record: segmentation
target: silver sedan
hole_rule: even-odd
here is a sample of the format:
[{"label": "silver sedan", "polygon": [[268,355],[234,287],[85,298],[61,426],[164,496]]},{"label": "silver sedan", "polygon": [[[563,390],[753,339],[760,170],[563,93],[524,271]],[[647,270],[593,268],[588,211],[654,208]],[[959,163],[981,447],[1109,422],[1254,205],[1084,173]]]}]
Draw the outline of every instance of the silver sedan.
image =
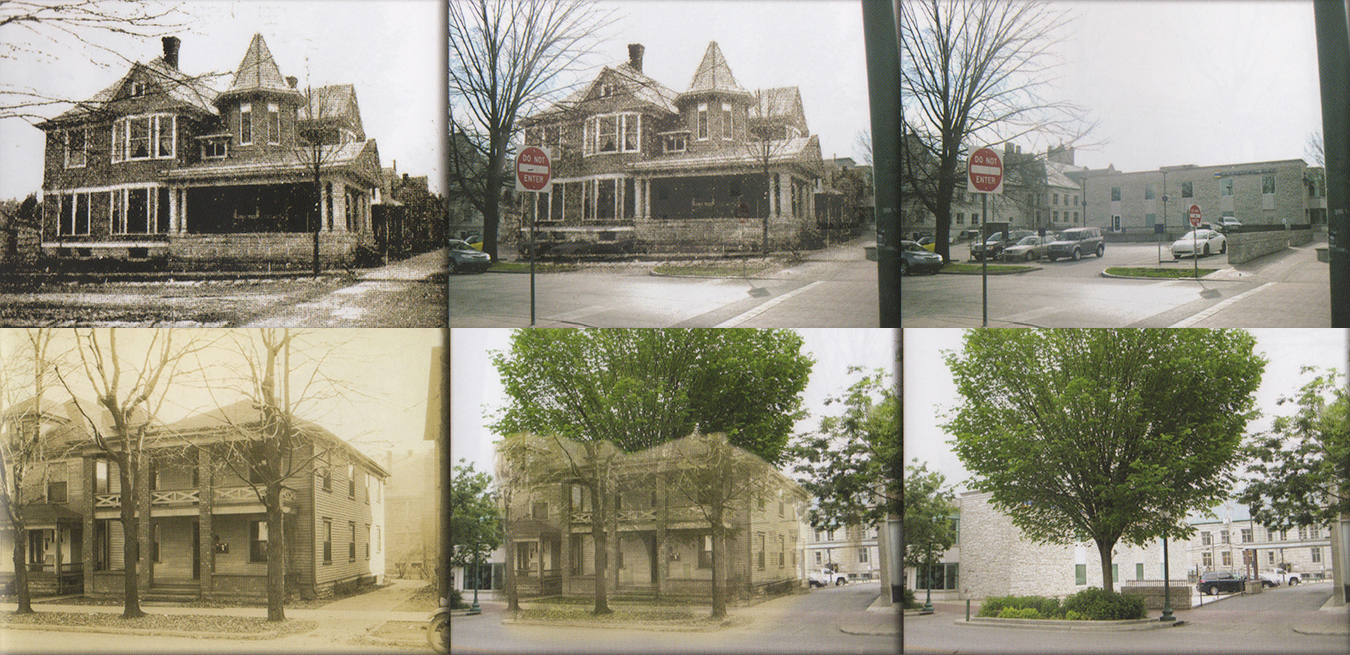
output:
[{"label": "silver sedan", "polygon": [[1006,248],[1002,255],[1003,261],[1028,261],[1032,259],[1039,259],[1045,255],[1048,241],[1039,236],[1026,236],[1013,245]]}]

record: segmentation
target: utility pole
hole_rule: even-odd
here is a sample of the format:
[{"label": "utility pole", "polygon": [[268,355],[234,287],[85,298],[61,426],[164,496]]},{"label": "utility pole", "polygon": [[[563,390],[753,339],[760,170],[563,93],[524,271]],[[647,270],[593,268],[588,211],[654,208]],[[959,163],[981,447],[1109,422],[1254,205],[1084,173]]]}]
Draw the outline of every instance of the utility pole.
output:
[{"label": "utility pole", "polygon": [[880,327],[900,327],[900,271],[899,170],[899,136],[901,120],[901,107],[899,89],[899,27],[896,17],[897,2],[886,0],[861,0],[867,68],[873,151],[875,212],[877,239],[878,298]]},{"label": "utility pole", "polygon": [[1313,4],[1317,42],[1326,174],[1331,326],[1339,328],[1350,327],[1350,90],[1345,83],[1350,77],[1350,36],[1347,29],[1347,0],[1315,0]]}]

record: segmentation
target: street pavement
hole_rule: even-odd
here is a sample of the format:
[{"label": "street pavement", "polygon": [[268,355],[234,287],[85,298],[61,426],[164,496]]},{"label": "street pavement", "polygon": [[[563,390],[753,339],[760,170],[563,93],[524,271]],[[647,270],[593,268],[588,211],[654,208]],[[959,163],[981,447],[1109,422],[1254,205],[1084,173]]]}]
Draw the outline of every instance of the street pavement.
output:
[{"label": "street pavement", "polygon": [[447,250],[441,249],[363,273],[357,283],[300,303],[275,306],[268,311],[249,319],[242,327],[283,327],[287,326],[368,328],[383,327],[443,327],[446,323],[446,290],[442,278],[447,268]]},{"label": "street pavement", "polygon": [[[1164,252],[1160,264],[1156,244],[1109,243],[1104,258],[1086,257],[1077,262],[1031,262],[1041,270],[1019,274],[988,277],[989,327],[1330,327],[1329,264],[1318,261],[1315,246],[1325,244],[1320,241],[1268,255],[1243,264],[1229,265],[1224,255],[1213,255],[1199,259],[1199,267],[1221,269],[1199,280],[1114,279],[1101,277],[1102,270],[1116,266],[1174,268],[1187,268],[1193,265],[1189,258],[1177,262]],[[902,327],[979,327],[983,319],[981,275],[910,276],[902,280]],[[962,256],[964,249],[956,247],[952,256]]]},{"label": "street pavement", "polygon": [[[179,631],[169,631],[156,635],[63,631],[60,626],[25,626],[0,630],[0,653],[34,652],[53,653],[93,652],[104,653],[193,652],[356,652],[405,652],[409,648],[425,649],[425,632],[411,630],[404,639],[374,638],[373,634],[386,624],[407,623],[425,626],[431,612],[393,610],[427,583],[413,580],[392,580],[387,588],[332,602],[319,609],[286,608],[287,619],[307,619],[316,621],[319,627],[312,632],[273,639],[211,639]],[[148,614],[266,617],[266,607],[237,607],[205,608],[142,604]],[[36,611],[121,614],[122,606],[69,605],[39,602],[33,605]],[[0,603],[0,611],[13,612],[16,608],[15,603]]]},{"label": "street pavement", "polygon": [[879,595],[876,584],[855,584],[773,599],[753,606],[728,608],[731,615],[748,619],[748,623],[732,628],[702,632],[674,632],[612,627],[568,627],[525,625],[503,625],[505,603],[497,601],[479,602],[485,612],[477,616],[451,616],[451,652],[469,654],[527,653],[797,653],[817,655],[831,653],[897,653],[898,641],[896,626],[896,609],[869,608]]},{"label": "street pavement", "polygon": [[[866,259],[862,238],[806,254],[800,264],[749,278],[665,277],[648,275],[658,262],[621,267],[595,267],[568,273],[536,273],[536,325],[540,327],[875,327],[879,325],[877,263]],[[524,327],[530,324],[530,275],[511,273],[450,275],[450,327]]]}]

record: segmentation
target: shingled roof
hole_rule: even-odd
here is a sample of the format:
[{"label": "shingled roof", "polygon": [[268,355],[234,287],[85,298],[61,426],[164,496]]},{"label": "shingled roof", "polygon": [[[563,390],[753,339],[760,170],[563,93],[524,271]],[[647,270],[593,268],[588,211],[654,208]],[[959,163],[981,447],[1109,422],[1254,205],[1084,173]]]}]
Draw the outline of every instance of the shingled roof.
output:
[{"label": "shingled roof", "polygon": [[709,46],[691,81],[689,88],[683,95],[690,95],[708,92],[719,92],[748,95],[747,91],[737,83],[726,60],[716,42],[712,41]]},{"label": "shingled roof", "polygon": [[161,56],[147,63],[136,62],[118,81],[49,121],[45,121],[37,125],[41,130],[59,124],[84,120],[90,115],[105,109],[109,104],[124,97],[123,90],[134,77],[146,77],[155,88],[181,104],[211,115],[219,115],[214,103],[219,93],[199,76],[190,76],[167,64]]},{"label": "shingled roof", "polygon": [[300,95],[298,91],[291,88],[281,74],[261,34],[255,34],[236,72],[230,87],[217,100],[222,102],[228,97],[261,91],[271,91],[288,94]]},{"label": "shingled roof", "polygon": [[365,137],[353,84],[341,84],[320,87],[312,90],[307,107],[301,109],[300,120],[336,120],[346,123],[363,141]]}]

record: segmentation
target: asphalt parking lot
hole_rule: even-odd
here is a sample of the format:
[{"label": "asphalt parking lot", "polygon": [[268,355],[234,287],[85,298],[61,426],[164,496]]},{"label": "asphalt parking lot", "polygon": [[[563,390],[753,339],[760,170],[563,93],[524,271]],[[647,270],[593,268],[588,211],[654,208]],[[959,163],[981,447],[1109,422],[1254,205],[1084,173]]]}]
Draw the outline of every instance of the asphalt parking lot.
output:
[{"label": "asphalt parking lot", "polygon": [[[1027,262],[1018,261],[1008,262],[991,259],[990,264],[1003,264],[1040,266],[1043,270],[1023,274],[1030,276],[1066,278],[1099,277],[1102,270],[1109,267],[1144,267],[1161,266],[1165,268],[1191,268],[1195,260],[1189,256],[1176,261],[1168,251],[1169,241],[1160,246],[1150,243],[1107,243],[1103,257],[1099,258],[1094,255],[1087,255],[1078,261],[1063,259],[1051,262],[1044,258]],[[1198,258],[1199,268],[1224,268],[1228,266],[1227,255],[1213,254]],[[951,251],[953,261],[978,264],[979,260],[971,260],[969,256],[969,243],[953,245]]]}]

